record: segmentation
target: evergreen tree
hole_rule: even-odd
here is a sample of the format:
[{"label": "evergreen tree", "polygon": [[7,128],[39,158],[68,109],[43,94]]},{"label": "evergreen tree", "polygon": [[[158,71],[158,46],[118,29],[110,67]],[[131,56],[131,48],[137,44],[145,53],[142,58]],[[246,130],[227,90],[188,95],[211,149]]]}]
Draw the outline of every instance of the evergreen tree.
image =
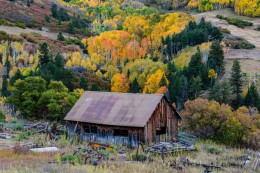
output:
[{"label": "evergreen tree", "polygon": [[65,64],[63,56],[62,56],[58,53],[55,58],[55,62],[54,62],[56,67],[60,68],[64,68],[64,64]]},{"label": "evergreen tree", "polygon": [[194,99],[198,97],[202,88],[202,81],[200,76],[196,76],[198,77],[193,77],[191,81],[190,88],[190,94],[189,94],[191,99]]},{"label": "evergreen tree", "polygon": [[62,41],[66,40],[65,39],[62,33],[63,32],[59,32],[57,36],[57,40]]},{"label": "evergreen tree", "polygon": [[211,45],[209,54],[208,59],[208,69],[214,69],[217,73],[219,75],[223,75],[224,71],[224,53],[219,41],[213,41],[212,45]]},{"label": "evergreen tree", "polygon": [[201,72],[202,68],[204,65],[202,61],[202,59],[199,47],[198,46],[197,51],[191,58],[190,62],[188,66],[188,69],[189,77],[196,76],[198,76]]},{"label": "evergreen tree", "polygon": [[88,90],[88,84],[87,80],[83,77],[80,77],[80,87],[85,90]]},{"label": "evergreen tree", "polygon": [[9,94],[8,87],[8,81],[6,77],[3,77],[2,81],[3,79],[2,83],[1,96],[7,97],[8,95],[9,97],[10,92]]},{"label": "evergreen tree", "polygon": [[39,51],[40,51],[39,59],[40,61],[40,66],[45,65],[43,64],[47,64],[52,61],[52,57],[49,51],[49,46],[46,42],[40,45],[40,47]]},{"label": "evergreen tree", "polygon": [[51,8],[52,16],[55,18],[59,17],[58,16],[58,12],[57,5],[55,4],[53,4]]},{"label": "evergreen tree", "polygon": [[133,81],[130,85],[130,92],[133,93],[139,93],[140,89],[140,87],[136,78],[135,77]]},{"label": "evergreen tree", "polygon": [[232,89],[232,93],[236,95],[236,99],[234,101],[234,106],[237,107],[241,104],[241,98],[240,94],[242,91],[242,76],[240,64],[238,60],[235,60],[233,63],[232,69],[230,82]]},{"label": "evergreen tree", "polygon": [[259,94],[257,90],[257,88],[254,82],[249,86],[247,94],[245,98],[245,101],[244,102],[246,106],[249,106],[258,108],[260,111],[260,101]]},{"label": "evergreen tree", "polygon": [[230,89],[231,91],[230,85],[227,81],[223,81],[223,82],[216,81],[216,83],[214,85],[211,89],[209,95],[209,99],[215,100],[216,101],[220,103],[222,103],[229,104],[230,102],[231,94]]},{"label": "evergreen tree", "polygon": [[167,71],[166,75],[169,80],[170,80],[171,76],[177,71],[177,69],[174,62],[172,61],[173,62],[168,62],[167,67]]},{"label": "evergreen tree", "polygon": [[11,77],[10,82],[9,80],[10,85],[14,85],[15,81],[19,79],[24,79],[24,78],[20,70],[18,69],[14,75],[14,76]]},{"label": "evergreen tree", "polygon": [[167,79],[164,73],[159,84],[161,86],[167,86]]}]

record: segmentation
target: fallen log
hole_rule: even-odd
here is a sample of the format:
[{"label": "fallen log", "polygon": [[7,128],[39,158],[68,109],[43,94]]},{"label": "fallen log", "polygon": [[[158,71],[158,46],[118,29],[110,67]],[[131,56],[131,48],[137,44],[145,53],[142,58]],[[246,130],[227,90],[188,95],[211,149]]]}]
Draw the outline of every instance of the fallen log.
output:
[{"label": "fallen log", "polygon": [[56,147],[46,147],[44,148],[34,148],[30,149],[30,151],[42,153],[43,152],[56,152],[60,150]]}]

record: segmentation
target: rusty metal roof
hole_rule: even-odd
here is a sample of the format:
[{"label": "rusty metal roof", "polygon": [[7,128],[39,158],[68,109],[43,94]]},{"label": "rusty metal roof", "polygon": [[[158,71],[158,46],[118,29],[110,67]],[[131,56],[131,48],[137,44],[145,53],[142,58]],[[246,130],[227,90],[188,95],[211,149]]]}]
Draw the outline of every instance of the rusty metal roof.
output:
[{"label": "rusty metal roof", "polygon": [[160,101],[164,96],[157,94],[136,94],[128,93],[106,92],[100,92],[86,91],[70,111],[65,118],[65,120],[74,121],[84,122],[97,124],[110,125],[120,126],[139,127],[144,127],[153,113]]}]

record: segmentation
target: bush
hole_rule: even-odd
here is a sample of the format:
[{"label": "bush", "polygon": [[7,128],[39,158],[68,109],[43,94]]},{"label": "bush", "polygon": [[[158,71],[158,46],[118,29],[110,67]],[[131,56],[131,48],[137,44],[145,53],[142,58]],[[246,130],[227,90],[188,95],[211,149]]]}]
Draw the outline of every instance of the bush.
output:
[{"label": "bush", "polygon": [[253,23],[251,22],[246,21],[236,18],[231,18],[220,15],[215,16],[219,19],[226,20],[228,23],[236,26],[242,28],[249,26],[253,26]]},{"label": "bush", "polygon": [[255,47],[255,45],[247,41],[243,41],[239,42],[235,42],[231,47],[235,49],[254,49]]},{"label": "bush", "polygon": [[23,132],[21,133],[17,136],[16,140],[19,141],[26,139],[28,139],[29,135],[29,133],[27,132]]},{"label": "bush", "polygon": [[75,164],[79,163],[79,158],[77,156],[70,154],[66,155],[64,155],[60,157],[60,161],[67,162],[69,162]]},{"label": "bush", "polygon": [[9,20],[3,19],[1,17],[0,21],[0,25],[9,26],[15,26],[15,24],[12,24],[14,23],[7,21]]},{"label": "bush", "polygon": [[13,148],[13,152],[16,154],[28,154],[29,152],[29,148],[26,146],[21,146],[20,144],[16,144]]},{"label": "bush", "polygon": [[0,112],[0,122],[5,122],[6,117],[4,113],[1,111]]},{"label": "bush", "polygon": [[26,28],[26,25],[24,23],[20,22],[16,22],[16,26],[21,28],[24,29]]},{"label": "bush", "polygon": [[209,146],[207,145],[202,147],[209,153],[214,154],[221,154],[223,152],[223,148],[219,147],[220,146],[211,145]]}]

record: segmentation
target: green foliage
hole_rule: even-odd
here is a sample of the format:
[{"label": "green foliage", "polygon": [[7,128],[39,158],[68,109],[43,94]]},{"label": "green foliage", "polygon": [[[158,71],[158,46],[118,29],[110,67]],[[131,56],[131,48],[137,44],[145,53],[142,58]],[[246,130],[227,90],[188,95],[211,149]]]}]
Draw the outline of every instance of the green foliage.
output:
[{"label": "green foliage", "polygon": [[232,93],[235,94],[236,94],[236,98],[234,102],[234,106],[237,107],[241,104],[241,97],[240,95],[242,91],[242,82],[243,84],[242,78],[242,74],[240,64],[238,60],[235,60],[233,63],[232,69],[230,82],[232,89]]},{"label": "green foliage", "polygon": [[60,161],[69,162],[73,163],[74,164],[78,164],[79,162],[79,158],[77,156],[70,154],[66,155],[64,155],[60,157]]},{"label": "green foliage", "polygon": [[26,79],[22,80],[19,79],[15,82],[12,94],[7,100],[7,102],[14,104],[14,105],[18,111],[19,110],[23,116],[28,117],[37,117],[38,110],[37,103],[42,94],[46,89],[46,81],[40,77],[27,77]]},{"label": "green foliage", "polygon": [[221,126],[216,135],[216,139],[228,145],[236,145],[240,143],[243,136],[243,128],[241,124],[234,116],[230,116]]},{"label": "green foliage", "polygon": [[253,26],[253,23],[251,22],[246,21],[236,18],[225,17],[221,15],[220,15],[215,16],[220,19],[226,20],[229,24],[234,25],[238,27],[243,28],[249,26]]},{"label": "green foliage", "polygon": [[4,113],[1,111],[0,112],[0,122],[5,122],[6,117]]},{"label": "green foliage", "polygon": [[231,87],[229,83],[230,82],[224,81],[216,81],[216,82],[210,91],[209,96],[210,99],[213,100],[214,100],[220,103],[224,103],[226,104],[230,103],[231,99]]},{"label": "green foliage", "polygon": [[211,46],[210,49],[210,50],[207,63],[208,65],[208,69],[214,69],[217,74],[219,75],[223,75],[224,73],[224,53],[219,41],[213,41]]},{"label": "green foliage", "polygon": [[[230,145],[243,145],[243,140],[248,137],[249,134],[255,134],[255,125],[258,123],[253,120],[260,115],[256,112],[255,118],[251,116],[248,109],[244,107],[239,108],[238,110],[233,112],[232,108],[225,104],[220,104],[215,101],[209,101],[205,99],[199,98],[192,101],[187,101],[185,104],[185,108],[183,112],[182,111],[182,116],[184,120],[184,129],[189,131],[201,138],[209,139],[209,138],[222,143]],[[248,126],[251,129],[247,129]]]},{"label": "green foliage", "polygon": [[245,40],[237,42],[236,41],[233,45],[232,43],[232,48],[237,49],[254,49],[255,47],[255,45]]},{"label": "green foliage", "polygon": [[214,40],[222,40],[222,34],[218,28],[211,25],[211,23],[205,22],[205,18],[202,18],[199,24],[193,21],[189,23],[183,31],[178,34],[176,34],[171,37],[167,37],[166,39],[162,39],[162,45],[166,45],[164,47],[165,54],[169,56],[170,57],[172,57],[172,55],[177,55],[179,51],[183,49],[188,46],[195,46],[200,44],[206,42]]},{"label": "green foliage", "polygon": [[28,139],[29,135],[30,135],[29,132],[23,132],[19,134],[16,138],[17,141],[21,141],[25,139]]},{"label": "green foliage", "polygon": [[18,28],[19,27],[23,29],[26,29],[26,25],[24,23],[20,22],[16,22],[15,24]]},{"label": "green foliage", "polygon": [[2,96],[6,97],[10,95],[10,92],[8,90],[8,81],[6,77],[3,77],[3,79],[1,91],[1,96]]},{"label": "green foliage", "polygon": [[68,21],[70,18],[67,12],[62,8],[58,9],[57,5],[55,4],[53,4],[51,8],[52,16],[54,18],[58,19],[60,21]]},{"label": "green foliage", "polygon": [[138,83],[137,77],[136,79],[135,77],[133,81],[130,85],[130,92],[133,93],[139,93],[141,88],[140,87]]},{"label": "green foliage", "polygon": [[66,40],[65,39],[62,33],[63,32],[59,32],[57,36],[57,40],[62,41]]},{"label": "green foliage", "polygon": [[248,89],[247,93],[245,97],[244,104],[247,106],[255,107],[259,109],[260,111],[260,99],[259,94],[257,90],[257,88],[254,82],[248,87]]}]

